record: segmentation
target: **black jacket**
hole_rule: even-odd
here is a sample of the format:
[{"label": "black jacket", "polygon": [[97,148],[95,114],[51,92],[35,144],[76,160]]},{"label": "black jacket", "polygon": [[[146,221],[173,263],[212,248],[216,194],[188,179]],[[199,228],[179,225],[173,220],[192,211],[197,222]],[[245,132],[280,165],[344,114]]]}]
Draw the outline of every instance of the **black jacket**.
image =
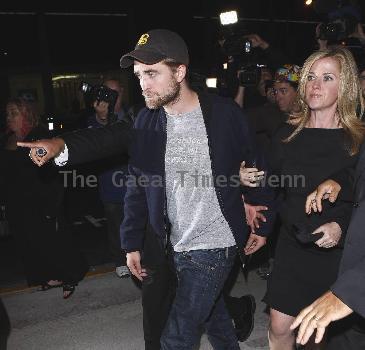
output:
[{"label": "black jacket", "polygon": [[361,149],[359,158],[356,169],[355,178],[355,196],[354,207],[350,223],[348,229],[338,278],[335,283],[331,288],[331,291],[347,305],[357,313],[365,318],[365,146],[363,145]]},{"label": "black jacket", "polygon": [[[165,197],[165,159],[166,137],[166,116],[163,108],[152,110],[146,108],[139,113],[134,125],[135,139],[131,148],[129,171],[132,176],[143,179],[143,184],[131,180],[127,185],[127,193],[125,198],[124,219],[121,230],[123,248],[128,252],[142,250],[146,225],[148,221],[152,229],[164,243],[168,233],[168,221]],[[242,189],[239,185],[238,176],[241,162],[245,160],[247,165],[257,159],[253,133],[249,128],[246,117],[238,106],[232,100],[215,95],[199,94],[199,100],[207,132],[209,152],[211,160],[215,189],[221,210],[230,227],[239,248],[243,246],[246,241],[249,232],[246,224],[242,196]],[[272,209],[273,192],[266,187],[246,191],[245,198],[248,203],[266,205]],[[262,224],[258,234],[265,236],[270,232],[273,214],[270,209],[265,215],[268,221]],[[219,179],[230,179],[235,176],[236,181],[218,184]]]}]

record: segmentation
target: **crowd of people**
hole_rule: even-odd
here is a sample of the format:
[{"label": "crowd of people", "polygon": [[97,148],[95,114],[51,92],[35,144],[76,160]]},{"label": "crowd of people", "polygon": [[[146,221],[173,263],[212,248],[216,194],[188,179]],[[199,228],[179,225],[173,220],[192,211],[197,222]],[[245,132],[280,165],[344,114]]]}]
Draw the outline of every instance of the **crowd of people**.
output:
[{"label": "crowd of people", "polygon": [[[234,96],[226,97],[192,89],[188,79],[189,55],[187,45],[177,33],[162,28],[144,33],[133,50],[122,57],[119,63],[123,69],[132,66],[146,103],[132,123],[121,103],[122,87],[115,78],[105,78],[103,84],[119,93],[114,110],[117,120],[108,120],[108,102],[94,101],[95,114],[90,119],[89,128],[49,139],[31,103],[21,99],[10,100],[7,106],[8,135],[1,154],[8,161],[5,182],[11,181],[14,186],[7,186],[6,203],[9,221],[26,268],[28,284],[39,284],[42,291],[63,286],[63,298],[69,298],[88,269],[61,218],[62,188],[57,180],[57,169],[48,162],[53,159],[57,166],[71,165],[108,158],[114,160],[100,174],[100,192],[108,222],[108,235],[118,276],[131,275],[141,282],[145,346],[147,350],[189,350],[195,347],[202,333],[206,333],[214,349],[239,349],[239,341],[246,340],[253,328],[254,298],[248,294],[237,301],[230,297],[228,286],[232,270],[269,242],[269,255],[274,261],[264,300],[270,309],[269,342],[271,350],[293,350],[298,342],[310,349],[359,349],[365,347],[364,294],[365,277],[362,202],[364,124],[365,67],[355,61],[351,51],[340,45],[323,47],[309,56],[301,67],[285,61],[274,69],[263,68],[258,83],[248,95],[246,86],[238,86]],[[126,191],[110,188],[111,175],[115,170],[127,172]],[[255,33],[249,38],[265,51],[269,46]],[[247,100],[258,93],[257,105]],[[33,208],[18,206],[36,202]],[[23,189],[31,182],[33,191]],[[353,313],[353,317],[338,321]]]}]

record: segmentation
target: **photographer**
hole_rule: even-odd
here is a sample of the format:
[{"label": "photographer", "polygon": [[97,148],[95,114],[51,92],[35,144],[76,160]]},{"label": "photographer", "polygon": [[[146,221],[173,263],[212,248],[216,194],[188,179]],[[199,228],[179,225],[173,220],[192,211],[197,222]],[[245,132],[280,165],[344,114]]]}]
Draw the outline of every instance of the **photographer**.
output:
[{"label": "photographer", "polygon": [[256,74],[260,76],[259,81],[253,85],[247,81],[245,83],[245,74],[251,74],[244,70],[240,70],[237,72],[237,76],[239,83],[236,94],[234,99],[237,104],[242,108],[258,107],[264,105],[267,101],[266,88],[266,83],[272,80],[273,77],[271,71],[267,68],[261,68]]},{"label": "photographer", "polygon": [[231,81],[227,84],[232,86],[232,90],[236,91],[234,99],[242,108],[250,108],[264,105],[267,101],[267,98],[265,86],[266,82],[272,80],[273,72],[284,63],[289,61],[287,57],[279,50],[271,47],[269,43],[264,40],[257,34],[250,34],[243,36],[245,43],[245,54],[242,56],[233,56],[231,63]]},{"label": "photographer", "polygon": [[[96,166],[98,174],[98,186],[100,198],[103,204],[105,214],[107,221],[107,229],[109,249],[115,268],[115,272],[118,277],[122,278],[130,276],[129,271],[126,266],[125,253],[121,251],[120,229],[120,225],[124,215],[123,214],[124,198],[126,190],[125,186],[118,186],[128,173],[128,157],[122,159],[119,157],[109,157],[104,160],[98,161]],[[93,103],[95,113],[88,118],[88,128],[101,128],[117,120],[123,120],[127,115],[126,110],[123,108],[122,101],[123,88],[118,80],[112,77],[107,77],[101,86],[116,91],[117,95],[110,94],[108,90],[99,87],[95,92],[96,99]]]},{"label": "photographer", "polygon": [[349,2],[343,1],[339,1],[338,7],[332,10],[326,15],[327,19],[316,26],[316,38],[320,50],[322,50],[336,46],[345,46],[350,50],[354,57],[356,62],[360,62],[363,58],[365,53],[365,34],[361,22],[361,11],[356,4],[346,4]]}]

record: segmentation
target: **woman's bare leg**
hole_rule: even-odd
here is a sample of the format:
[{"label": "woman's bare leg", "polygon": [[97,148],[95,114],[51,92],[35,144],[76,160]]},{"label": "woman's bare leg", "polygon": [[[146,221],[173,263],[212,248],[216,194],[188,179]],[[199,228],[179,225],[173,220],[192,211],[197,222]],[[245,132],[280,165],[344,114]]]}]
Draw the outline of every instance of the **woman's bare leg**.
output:
[{"label": "woman's bare leg", "polygon": [[273,309],[270,309],[270,315],[269,338],[270,350],[291,350],[295,349],[295,338],[294,333],[290,330],[290,326],[294,320],[294,317],[285,314]]}]

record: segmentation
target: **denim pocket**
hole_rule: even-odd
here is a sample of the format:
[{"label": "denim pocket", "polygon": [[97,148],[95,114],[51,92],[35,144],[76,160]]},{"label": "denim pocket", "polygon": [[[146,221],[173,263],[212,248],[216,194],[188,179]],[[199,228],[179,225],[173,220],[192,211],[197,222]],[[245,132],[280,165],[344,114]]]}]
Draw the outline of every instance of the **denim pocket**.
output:
[{"label": "denim pocket", "polygon": [[220,249],[218,250],[200,250],[184,252],[181,253],[184,258],[190,263],[201,269],[202,269],[208,272],[212,272],[223,265],[224,265],[225,261],[225,254],[224,250]]}]

